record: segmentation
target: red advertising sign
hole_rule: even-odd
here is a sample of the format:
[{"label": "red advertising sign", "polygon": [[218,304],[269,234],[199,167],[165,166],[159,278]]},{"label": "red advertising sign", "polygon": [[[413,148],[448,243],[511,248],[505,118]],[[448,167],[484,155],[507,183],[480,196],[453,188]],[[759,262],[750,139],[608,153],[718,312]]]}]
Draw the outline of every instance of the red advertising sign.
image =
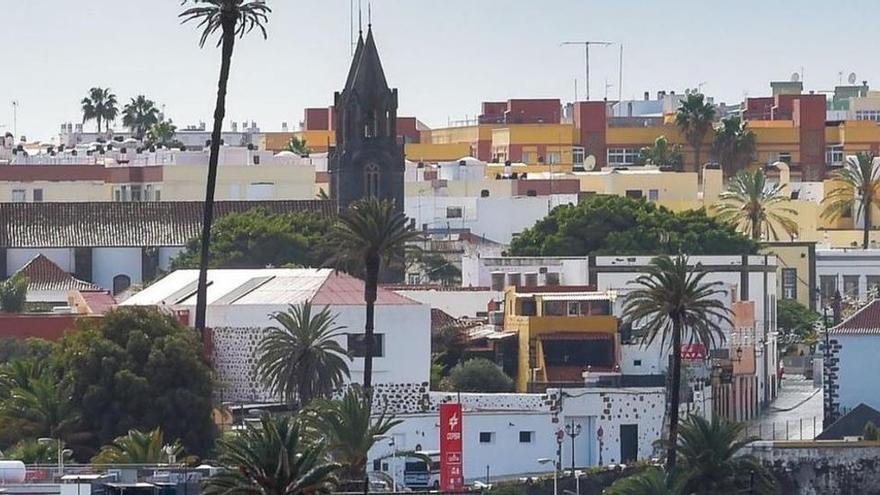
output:
[{"label": "red advertising sign", "polygon": [[440,481],[440,491],[462,491],[464,487],[462,456],[462,409],[461,404],[446,403],[440,405],[440,462],[441,466]]},{"label": "red advertising sign", "polygon": [[681,356],[683,360],[696,361],[704,360],[707,354],[706,349],[704,345],[700,343],[695,343],[693,344],[685,344],[681,346]]}]

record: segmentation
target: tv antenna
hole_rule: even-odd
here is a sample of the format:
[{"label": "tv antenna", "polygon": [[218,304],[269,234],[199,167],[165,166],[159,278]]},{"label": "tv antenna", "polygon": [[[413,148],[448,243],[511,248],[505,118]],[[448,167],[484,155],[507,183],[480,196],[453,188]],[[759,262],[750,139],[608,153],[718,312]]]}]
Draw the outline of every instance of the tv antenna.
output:
[{"label": "tv antenna", "polygon": [[590,101],[590,87],[589,64],[589,49],[591,45],[606,46],[611,45],[611,42],[599,41],[567,41],[561,43],[560,46],[575,45],[580,45],[584,47],[585,55],[585,86],[586,100]]}]

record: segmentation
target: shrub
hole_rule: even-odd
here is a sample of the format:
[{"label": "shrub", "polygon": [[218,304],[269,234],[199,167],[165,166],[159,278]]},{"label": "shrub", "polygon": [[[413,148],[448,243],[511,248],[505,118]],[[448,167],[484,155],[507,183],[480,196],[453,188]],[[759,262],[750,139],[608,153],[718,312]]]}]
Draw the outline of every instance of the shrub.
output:
[{"label": "shrub", "polygon": [[512,379],[504,373],[502,369],[491,361],[483,358],[473,358],[457,365],[452,369],[449,376],[445,381],[445,389],[450,391],[463,392],[482,392],[486,393],[509,392],[513,391],[514,383]]}]

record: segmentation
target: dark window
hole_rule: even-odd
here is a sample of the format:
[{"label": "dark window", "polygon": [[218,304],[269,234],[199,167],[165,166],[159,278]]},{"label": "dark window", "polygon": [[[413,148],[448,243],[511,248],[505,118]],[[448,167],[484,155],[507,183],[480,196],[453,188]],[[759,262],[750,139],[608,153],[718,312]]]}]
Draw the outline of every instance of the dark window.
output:
[{"label": "dark window", "polygon": [[537,191],[533,189],[529,189],[526,193],[526,196],[530,197],[534,197],[537,196]]},{"label": "dark window", "polygon": [[641,366],[642,364],[642,360],[638,359],[633,361],[633,366]]},{"label": "dark window", "polygon": [[494,439],[494,433],[492,432],[480,432],[479,435],[479,442],[482,443],[492,443]]},{"label": "dark window", "polygon": [[253,161],[254,165],[260,165],[260,157],[259,155],[255,155],[254,157],[253,155]]},{"label": "dark window", "polygon": [[118,275],[113,278],[113,291],[114,295],[118,294],[128,289],[131,285],[131,280],[129,276],[125,275]]},{"label": "dark window", "polygon": [[545,362],[548,367],[556,366],[577,367],[584,369],[588,366],[596,368],[611,369],[614,365],[613,341],[609,339],[601,340],[552,340],[548,339],[543,341],[544,357]]},{"label": "dark window", "polygon": [[446,217],[449,218],[462,218],[463,214],[462,207],[447,207]]},{"label": "dark window", "polygon": [[559,273],[551,272],[550,272],[546,274],[546,285],[551,286],[557,286],[560,284],[560,280]]},{"label": "dark window", "polygon": [[533,299],[531,300],[526,300],[521,303],[521,316],[536,316],[536,311],[537,307],[536,303]]},{"label": "dark window", "polygon": [[33,192],[33,201],[36,202],[42,202],[43,200],[43,189],[34,189]]},{"label": "dark window", "polygon": [[378,165],[371,163],[365,167],[364,171],[365,175],[365,195],[368,197],[379,197],[380,192],[379,188],[380,180],[380,171]]},{"label": "dark window", "polygon": [[640,190],[627,190],[625,194],[627,198],[641,199],[643,196],[643,192]]},{"label": "dark window", "polygon": [[380,471],[381,469],[381,460],[377,459],[373,461],[373,471]]},{"label": "dark window", "polygon": [[534,435],[534,432],[530,431],[520,431],[519,434],[519,442],[522,443],[532,443]]},{"label": "dark window", "polygon": [[[366,352],[366,348],[364,344],[364,334],[348,334],[347,347],[351,356],[357,358],[365,357]],[[384,334],[377,333],[373,335],[373,357],[384,357]]]},{"label": "dark window", "polygon": [[485,198],[490,196],[490,192],[488,189],[484,189],[482,190],[481,191],[481,197]]}]

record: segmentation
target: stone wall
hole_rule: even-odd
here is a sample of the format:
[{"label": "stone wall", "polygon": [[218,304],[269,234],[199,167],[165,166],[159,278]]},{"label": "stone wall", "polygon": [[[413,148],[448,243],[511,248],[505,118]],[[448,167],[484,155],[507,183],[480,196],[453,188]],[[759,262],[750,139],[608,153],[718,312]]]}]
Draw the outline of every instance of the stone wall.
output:
[{"label": "stone wall", "polygon": [[800,495],[880,495],[880,442],[858,442],[818,441],[816,442],[757,442],[751,445],[751,453],[757,457],[772,470],[780,484],[780,492],[785,494]]}]

